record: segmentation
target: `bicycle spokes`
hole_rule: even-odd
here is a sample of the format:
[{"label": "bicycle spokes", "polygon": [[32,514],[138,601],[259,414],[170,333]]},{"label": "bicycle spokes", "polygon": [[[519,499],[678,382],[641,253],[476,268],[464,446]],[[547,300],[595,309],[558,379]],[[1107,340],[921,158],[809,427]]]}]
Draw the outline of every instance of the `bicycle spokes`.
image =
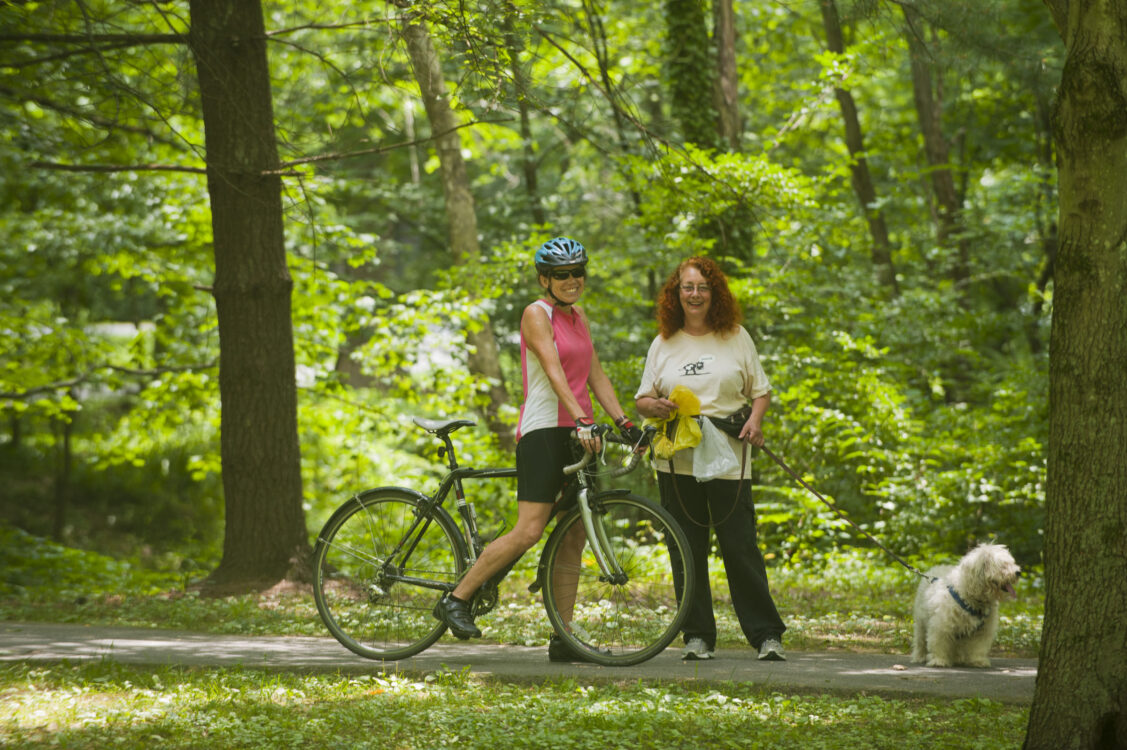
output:
[{"label": "bicycle spokes", "polygon": [[432,617],[432,610],[443,590],[451,590],[465,568],[463,546],[457,529],[442,509],[427,509],[425,522],[419,523],[419,499],[396,489],[369,492],[331,518],[319,537],[314,558],[317,573],[314,590],[318,609],[331,633],[346,647],[368,658],[394,659],[418,653],[439,638],[445,628]]},{"label": "bicycle spokes", "polygon": [[[692,585],[692,572],[684,563],[690,558],[684,534],[667,512],[647,500],[626,494],[592,502],[591,525],[584,524],[580,510],[562,519],[546,545],[540,573],[549,617],[558,633],[574,647],[584,650],[592,661],[609,665],[638,663],[660,652],[676,637],[687,610],[679,595],[686,584]],[[602,568],[605,560],[614,560],[621,573],[608,575]]]}]

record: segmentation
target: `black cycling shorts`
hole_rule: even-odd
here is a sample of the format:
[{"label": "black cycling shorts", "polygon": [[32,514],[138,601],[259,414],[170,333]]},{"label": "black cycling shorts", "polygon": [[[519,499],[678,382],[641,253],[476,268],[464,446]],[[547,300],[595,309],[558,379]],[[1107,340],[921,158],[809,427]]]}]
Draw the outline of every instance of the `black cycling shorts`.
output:
[{"label": "black cycling shorts", "polygon": [[516,448],[517,488],[517,501],[548,503],[555,502],[560,491],[568,482],[574,482],[574,477],[566,477],[562,471],[564,467],[576,462],[582,454],[579,445],[573,439],[574,427],[550,427],[535,430],[521,436]]}]

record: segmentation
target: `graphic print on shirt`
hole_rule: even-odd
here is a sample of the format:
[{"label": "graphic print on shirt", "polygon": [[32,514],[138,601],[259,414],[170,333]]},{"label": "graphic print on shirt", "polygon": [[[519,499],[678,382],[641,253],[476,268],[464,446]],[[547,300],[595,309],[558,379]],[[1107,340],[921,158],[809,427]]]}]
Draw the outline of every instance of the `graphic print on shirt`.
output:
[{"label": "graphic print on shirt", "polygon": [[713,374],[708,365],[716,359],[711,355],[703,355],[695,360],[681,365],[682,374],[687,377]]}]

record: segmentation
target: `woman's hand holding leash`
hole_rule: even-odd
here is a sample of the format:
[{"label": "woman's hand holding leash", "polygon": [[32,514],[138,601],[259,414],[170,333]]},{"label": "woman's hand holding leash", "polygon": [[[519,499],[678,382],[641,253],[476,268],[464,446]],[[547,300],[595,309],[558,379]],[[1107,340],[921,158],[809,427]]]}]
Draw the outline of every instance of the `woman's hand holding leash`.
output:
[{"label": "woman's hand holding leash", "polygon": [[758,447],[764,447],[765,440],[759,420],[752,415],[745,424],[740,433],[738,439],[746,442]]}]

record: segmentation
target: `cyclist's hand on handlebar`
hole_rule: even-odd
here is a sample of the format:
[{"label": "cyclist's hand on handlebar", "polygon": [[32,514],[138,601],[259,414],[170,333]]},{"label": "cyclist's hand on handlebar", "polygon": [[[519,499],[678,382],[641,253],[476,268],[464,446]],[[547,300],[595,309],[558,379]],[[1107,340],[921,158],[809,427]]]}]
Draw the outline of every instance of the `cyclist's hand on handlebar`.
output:
[{"label": "cyclist's hand on handlebar", "polygon": [[638,451],[642,450],[646,447],[641,444],[643,439],[643,432],[637,427],[625,416],[615,420],[615,424],[624,440]]},{"label": "cyclist's hand on handlebar", "polygon": [[585,451],[592,453],[598,453],[601,449],[601,441],[598,435],[598,430],[597,426],[592,419],[584,416],[576,419],[576,435]]}]

